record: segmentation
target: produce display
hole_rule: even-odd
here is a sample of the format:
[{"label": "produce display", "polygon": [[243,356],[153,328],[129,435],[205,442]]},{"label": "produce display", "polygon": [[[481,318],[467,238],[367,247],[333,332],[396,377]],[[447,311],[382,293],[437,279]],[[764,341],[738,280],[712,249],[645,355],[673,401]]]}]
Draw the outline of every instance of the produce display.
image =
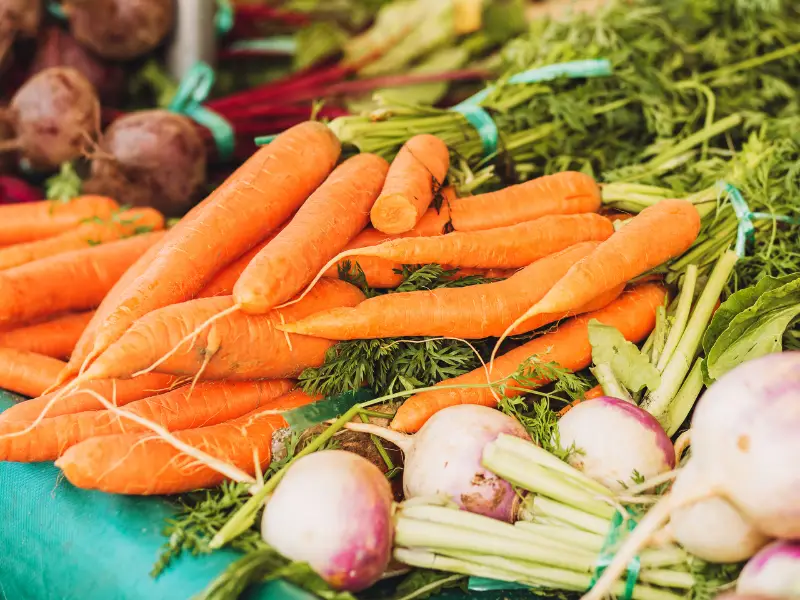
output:
[{"label": "produce display", "polygon": [[790,2],[616,0],[543,14],[541,4],[457,0],[220,2],[217,7],[219,64],[200,63],[177,81],[159,63],[182,14],[172,0],[28,2],[0,1],[0,389],[19,396],[0,416],[0,473],[12,463],[50,463],[61,485],[98,506],[102,497],[168,504],[171,517],[145,526],[165,536],[150,577],[166,578],[192,555],[236,554],[197,597],[206,600],[243,599],[269,581],[328,600],[560,597],[650,600],[800,597],[800,269],[800,7]]}]

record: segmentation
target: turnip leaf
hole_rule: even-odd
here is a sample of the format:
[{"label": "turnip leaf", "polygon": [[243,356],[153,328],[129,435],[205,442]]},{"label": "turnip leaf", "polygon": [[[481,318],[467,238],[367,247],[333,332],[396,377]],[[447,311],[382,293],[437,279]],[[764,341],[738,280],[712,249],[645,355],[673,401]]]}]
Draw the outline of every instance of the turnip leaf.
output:
[{"label": "turnip leaf", "polygon": [[609,365],[619,382],[633,392],[639,392],[645,387],[652,391],[660,385],[660,375],[657,369],[643,353],[632,343],[626,340],[616,328],[604,325],[593,318],[588,324],[589,338],[592,348],[592,355],[593,361],[596,365],[603,364]]}]

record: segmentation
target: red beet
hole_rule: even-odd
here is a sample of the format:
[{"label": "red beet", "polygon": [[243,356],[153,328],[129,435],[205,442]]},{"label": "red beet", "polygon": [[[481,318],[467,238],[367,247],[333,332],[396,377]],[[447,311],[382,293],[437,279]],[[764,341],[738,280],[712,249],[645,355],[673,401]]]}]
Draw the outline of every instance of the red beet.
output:
[{"label": "red beet", "polygon": [[198,199],[205,181],[206,167],[205,145],[195,125],[188,118],[163,110],[152,110],[133,113],[117,120],[105,131],[100,144],[100,150],[93,159],[90,178],[85,182],[83,188],[86,193],[106,195],[115,198],[119,203],[140,206],[153,206],[169,216],[180,215]]},{"label": "red beet", "polygon": [[76,40],[101,57],[113,60],[130,60],[151,52],[163,41],[173,28],[175,21],[175,12],[174,0],[64,0],[63,6],[68,18],[72,34]]},{"label": "red beet", "polygon": [[58,27],[48,27],[41,38],[31,70],[32,75],[48,68],[57,67],[70,67],[80,72],[95,87],[103,104],[107,106],[113,106],[118,104],[125,88],[125,71],[120,65],[110,63],[95,55],[80,44],[66,31]]},{"label": "red beet", "polygon": [[27,81],[13,97],[10,106],[10,119],[16,135],[16,143],[22,160],[28,162],[31,168],[45,170],[55,169],[62,163],[79,157],[83,154],[88,142],[95,137],[99,129],[100,109],[96,93],[90,82],[76,70],[69,68],[53,68],[42,71]]},{"label": "red beet", "polygon": [[42,15],[41,0],[0,0],[0,63],[4,62],[4,58],[16,36],[29,37],[34,37],[38,29]]},{"label": "red beet", "polygon": [[42,193],[36,188],[17,178],[8,176],[0,176],[0,204],[12,204],[38,201],[42,199]]}]

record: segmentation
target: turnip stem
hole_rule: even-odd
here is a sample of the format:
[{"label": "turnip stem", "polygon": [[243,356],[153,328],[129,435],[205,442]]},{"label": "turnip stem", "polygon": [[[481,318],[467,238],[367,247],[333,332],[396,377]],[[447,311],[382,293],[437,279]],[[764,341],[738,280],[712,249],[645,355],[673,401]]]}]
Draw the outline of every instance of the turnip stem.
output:
[{"label": "turnip stem", "polygon": [[605,395],[629,402],[635,404],[634,400],[625,388],[619,382],[614,374],[610,364],[601,363],[590,369],[591,372],[601,386]]},{"label": "turnip stem", "polygon": [[561,540],[573,547],[577,547],[592,552],[600,552],[605,542],[605,537],[601,535],[581,530],[573,527],[542,524],[523,521],[519,521],[513,525],[517,529],[536,534],[548,539],[557,540]]},{"label": "turnip stem", "polygon": [[593,533],[604,536],[608,533],[609,519],[593,515],[580,510],[543,497],[530,495],[523,502],[518,512],[518,519],[537,522],[542,519],[553,520]]},{"label": "turnip stem", "polygon": [[671,327],[657,364],[657,369],[662,373],[675,350],[682,336],[689,318],[690,313],[695,291],[698,273],[698,267],[692,264],[687,267],[684,280],[679,297],[672,327]]},{"label": "turnip stem", "polygon": [[666,415],[664,424],[668,435],[671,437],[675,435],[687,417],[695,403],[703,387],[702,362],[698,357],[695,362],[689,374],[686,378],[678,392],[669,405]]}]

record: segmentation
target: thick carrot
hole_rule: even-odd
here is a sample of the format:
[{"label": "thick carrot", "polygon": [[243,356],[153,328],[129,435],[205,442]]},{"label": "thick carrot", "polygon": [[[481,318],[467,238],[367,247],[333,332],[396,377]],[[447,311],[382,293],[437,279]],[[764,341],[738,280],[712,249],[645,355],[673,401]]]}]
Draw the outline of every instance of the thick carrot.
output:
[{"label": "thick carrot", "polygon": [[19,394],[32,397],[39,395],[53,384],[65,363],[55,358],[31,352],[9,348],[0,348],[0,388]]},{"label": "thick carrot", "polygon": [[371,224],[378,230],[387,234],[398,234],[407,232],[415,227],[431,203],[437,190],[441,187],[449,167],[449,152],[446,145],[438,138],[429,134],[421,134],[413,137],[404,144],[391,164],[384,186],[370,213]]},{"label": "thick carrot", "polygon": [[150,373],[133,379],[119,380],[109,379],[89,382],[81,386],[79,390],[60,398],[50,405],[58,391],[52,392],[15,405],[0,414],[0,421],[15,421],[31,423],[42,415],[44,410],[44,417],[54,417],[88,411],[96,411],[105,407],[86,391],[88,390],[110,399],[119,406],[166,391],[178,380],[174,376],[158,373]]},{"label": "thick carrot", "polygon": [[79,226],[85,220],[94,218],[107,219],[119,208],[115,201],[107,197],[86,195],[75,198],[68,202],[44,201],[0,206],[0,247],[43,239],[54,236]]},{"label": "thick carrot", "polygon": [[44,322],[0,332],[0,346],[33,352],[60,359],[69,357],[82,333],[91,319],[94,312],[84,312],[66,314]]},{"label": "thick carrot", "polygon": [[325,264],[365,227],[369,218],[369,212],[383,185],[389,165],[384,159],[374,154],[362,153],[347,160],[334,170],[328,178],[306,201],[287,225],[248,265],[234,286],[233,298],[245,313],[262,314],[291,298],[308,284]]},{"label": "thick carrot", "polygon": [[365,298],[358,288],[340,280],[323,279],[299,302],[263,315],[248,315],[240,311],[229,314],[198,334],[192,341],[181,346],[180,342],[201,323],[233,305],[232,297],[204,298],[170,306],[152,312],[140,319],[83,374],[89,379],[124,378],[149,367],[175,347],[179,349],[157,366],[159,372],[194,376],[202,372],[202,379],[246,379],[296,377],[304,368],[322,365],[326,351],[334,344],[331,340],[286,334],[277,330],[276,326],[336,306],[354,306]]},{"label": "thick carrot", "polygon": [[133,263],[153,244],[162,236],[164,232],[153,232],[95,247],[63,253],[0,272],[0,324],[13,325],[68,311],[81,311],[97,307],[114,284]]},{"label": "thick carrot", "polygon": [[[590,253],[600,242],[583,242],[558,253],[542,258],[503,281],[461,288],[442,288],[434,290],[392,294],[371,298],[352,308],[334,308],[279,327],[282,331],[339,340],[411,336],[444,336],[473,339],[499,335],[532,304],[542,298],[573,264]],[[524,333],[544,324],[531,320],[516,329],[515,333]],[[621,293],[620,288],[614,297],[605,299],[605,305]],[[595,306],[587,310],[600,308]]]},{"label": "thick carrot", "polygon": [[[225,479],[223,475],[178,450],[167,442],[148,432],[95,437],[74,446],[65,452],[56,462],[71,483],[80,488],[101,490],[112,493],[146,495],[178,493],[217,485]],[[180,441],[251,474],[255,474],[256,458],[262,469],[270,462],[272,435],[276,430],[286,426],[285,418],[271,411],[287,410],[305,405],[318,399],[296,390],[238,419],[217,425],[176,432],[174,436]]]},{"label": "thick carrot", "polygon": [[700,214],[690,202],[683,200],[664,200],[654,205],[646,208],[584,259],[573,266],[561,280],[534,306],[526,314],[531,317],[536,314],[565,311],[584,304],[593,296],[638,276],[687,250],[697,237],[700,229]]},{"label": "thick carrot", "polygon": [[[628,341],[637,342],[645,338],[655,326],[656,309],[664,302],[665,290],[656,284],[644,284],[630,289],[605,308],[573,318],[556,329],[508,352],[495,360],[491,375],[483,367],[461,376],[440,382],[437,386],[449,386],[472,385],[477,387],[452,388],[422,392],[408,399],[397,412],[391,424],[393,430],[408,432],[417,431],[433,414],[449,406],[462,404],[495,405],[497,399],[486,385],[488,381],[506,383],[518,389],[505,389],[505,395],[517,396],[523,393],[520,388],[530,382],[521,383],[506,379],[514,374],[521,364],[533,356],[546,363],[556,363],[567,370],[578,371],[591,364],[591,348],[588,335],[588,322],[593,319],[618,329]],[[548,382],[542,378],[535,384],[542,385]]]},{"label": "thick carrot", "polygon": [[[234,419],[259,408],[290,391],[294,385],[292,380],[283,380],[248,382],[216,382],[200,383],[193,389],[189,385],[155,396],[129,403],[124,410],[162,426],[169,432],[209,426]],[[108,410],[98,410],[47,418],[21,435],[2,437],[6,434],[26,429],[25,424],[9,421],[0,423],[0,461],[35,462],[54,460],[70,447],[92,437],[148,431],[145,427]]]},{"label": "thick carrot", "polygon": [[339,157],[340,143],[328,127],[320,123],[306,122],[285,131],[268,145],[261,148],[217,189],[194,218],[176,225],[170,238],[147,268],[117,299],[117,304],[97,329],[91,356],[96,356],[121,337],[135,320],[159,308],[191,299],[223,268],[262,240],[293,213],[328,175]]},{"label": "thick carrot", "polygon": [[457,231],[476,231],[508,226],[523,222],[537,219],[546,215],[587,213],[599,211],[601,203],[601,195],[599,186],[591,176],[576,172],[561,172],[507,187],[498,191],[458,199],[452,203],[451,210],[453,227]]},{"label": "thick carrot", "polygon": [[82,249],[132,236],[138,233],[161,230],[164,226],[164,217],[154,209],[146,207],[133,209],[115,214],[109,219],[93,219],[63,233],[49,238],[16,245],[0,249],[0,269],[6,269],[65,252]]}]

